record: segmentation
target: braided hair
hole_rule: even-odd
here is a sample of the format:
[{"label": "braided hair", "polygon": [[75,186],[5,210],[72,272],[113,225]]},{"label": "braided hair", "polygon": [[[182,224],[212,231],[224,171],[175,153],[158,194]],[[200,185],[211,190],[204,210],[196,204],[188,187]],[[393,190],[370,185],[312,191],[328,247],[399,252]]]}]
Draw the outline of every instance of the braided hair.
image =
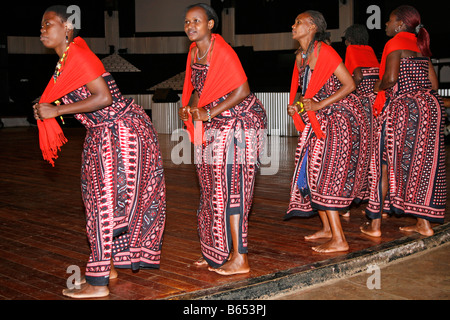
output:
[{"label": "braided hair", "polygon": [[324,17],[320,12],[313,10],[308,10],[304,12],[309,15],[311,19],[311,23],[315,25],[316,27],[316,32],[311,42],[310,42],[306,51],[309,55],[310,50],[313,48],[315,42],[317,41],[321,41],[323,42],[329,38],[329,33],[326,32],[327,26],[327,24]]}]

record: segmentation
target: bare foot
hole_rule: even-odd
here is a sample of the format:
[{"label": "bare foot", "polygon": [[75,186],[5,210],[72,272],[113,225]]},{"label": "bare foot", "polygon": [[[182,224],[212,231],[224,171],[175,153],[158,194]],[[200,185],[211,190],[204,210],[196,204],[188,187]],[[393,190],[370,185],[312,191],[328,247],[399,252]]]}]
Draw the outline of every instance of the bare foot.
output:
[{"label": "bare foot", "polygon": [[80,299],[105,297],[109,295],[109,290],[107,286],[93,286],[87,283],[86,283],[82,285],[80,289],[64,289],[62,292],[63,295],[72,298]]},{"label": "bare foot", "polygon": [[339,215],[346,218],[350,217],[350,210],[348,210],[344,212]]},{"label": "bare foot", "polygon": [[313,250],[320,253],[330,253],[337,252],[348,251],[349,247],[347,242],[345,241],[341,241],[333,239],[321,245],[314,247],[312,247]]},{"label": "bare foot", "polygon": [[116,270],[113,268],[110,272],[110,273],[109,279],[112,280],[110,279],[114,279],[118,278],[118,274]]},{"label": "bare foot", "polygon": [[418,222],[416,225],[403,227],[398,228],[402,231],[409,232],[417,232],[425,236],[430,236],[434,235],[434,231],[429,224],[423,224]]},{"label": "bare foot", "polygon": [[[194,261],[193,265],[199,267],[207,266],[209,265],[207,261],[205,260],[203,256],[201,257],[195,261]],[[228,259],[226,260],[231,260],[231,259],[233,255],[233,253],[230,253]]]},{"label": "bare foot", "polygon": [[372,237],[381,237],[381,232],[380,228],[376,226],[376,223],[374,226],[374,223],[367,222],[366,224],[360,227],[361,232]]},{"label": "bare foot", "polygon": [[208,264],[206,260],[202,257],[201,256],[198,260],[194,261],[193,265],[199,267],[208,266]]},{"label": "bare foot", "polygon": [[[110,280],[118,278],[118,273],[113,266],[111,269],[109,278]],[[74,281],[74,285],[78,286],[86,283],[86,279],[85,276],[81,276],[78,282],[77,280]]]},{"label": "bare foot", "polygon": [[330,239],[332,236],[331,230],[324,230],[322,229],[311,235],[307,236],[304,237],[305,240],[313,240],[327,238],[325,239]]},{"label": "bare foot", "polygon": [[208,269],[209,271],[213,271],[221,275],[227,276],[229,275],[242,274],[250,272],[250,268],[248,263],[247,254],[236,254],[235,257],[226,262],[224,265],[218,268],[214,268],[210,267]]}]

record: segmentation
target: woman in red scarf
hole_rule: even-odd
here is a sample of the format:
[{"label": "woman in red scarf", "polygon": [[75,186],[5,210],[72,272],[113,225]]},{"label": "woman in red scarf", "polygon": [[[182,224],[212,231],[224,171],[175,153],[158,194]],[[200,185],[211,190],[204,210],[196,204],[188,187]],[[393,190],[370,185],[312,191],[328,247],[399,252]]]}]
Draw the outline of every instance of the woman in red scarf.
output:
[{"label": "woman in red scarf", "polygon": [[379,74],[379,63],[373,49],[368,45],[369,39],[369,35],[367,29],[364,25],[354,24],[346,29],[344,35],[346,47],[345,65],[349,72],[353,77],[356,87],[354,94],[360,99],[364,113],[364,120],[361,127],[362,141],[360,148],[361,156],[361,160],[364,164],[364,168],[362,172],[362,180],[363,182],[358,199],[368,200],[369,196],[368,178],[370,159],[372,153],[373,121],[373,105],[376,95],[373,91],[374,83],[378,80]]},{"label": "woman in red scarf", "polygon": [[[328,45],[323,42],[326,29],[326,23],[321,13],[314,11],[307,11],[298,15],[292,28],[293,39],[299,41],[300,48],[298,53],[292,79],[290,104],[288,108],[288,114],[297,117],[302,105],[307,113],[302,113],[301,122],[305,126],[299,127],[300,135],[295,160],[296,166],[292,182],[290,202],[285,219],[295,216],[308,217],[318,213],[322,222],[322,229],[312,235],[305,237],[308,241],[326,237],[329,241],[312,249],[318,252],[333,252],[349,250],[340,222],[339,212],[347,209],[357,196],[356,191],[361,183],[359,176],[363,163],[359,161],[360,129],[363,117],[359,99],[351,93],[355,88],[354,82],[338,54]],[[297,94],[297,89],[300,85],[302,91]]]},{"label": "woman in red scarf", "polygon": [[[262,104],[250,90],[245,73],[235,52],[220,35],[212,33],[218,22],[217,16],[212,8],[206,5],[200,4],[188,8],[185,19],[185,31],[192,43],[188,55],[182,101],[184,106],[179,110],[180,117],[188,127],[192,127],[192,120],[197,123],[195,132],[190,132],[191,139],[195,143],[196,165],[201,192],[200,203],[197,214],[198,220],[198,230],[203,257],[195,263],[198,265],[210,265],[209,269],[223,275],[246,273],[250,270],[247,254],[248,250],[248,217],[252,202],[255,178],[263,145],[264,132],[266,128],[266,115]],[[204,131],[204,136],[197,137]]]},{"label": "woman in red scarf", "polygon": [[[109,294],[109,279],[117,276],[116,268],[129,268],[136,270],[143,268],[159,268],[163,233],[165,224],[165,188],[164,175],[157,137],[149,118],[141,107],[134,104],[132,100],[123,98],[111,75],[105,71],[101,62],[79,36],[73,39],[74,29],[68,21],[67,7],[56,6],[48,8],[43,15],[40,40],[48,48],[54,49],[60,58],[55,72],[41,98],[40,103],[34,106],[35,117],[38,121],[43,151],[49,161],[56,157],[54,152],[59,146],[52,143],[55,131],[61,137],[61,130],[55,130],[55,117],[72,113],[87,129],[82,158],[81,183],[83,199],[86,211],[87,232],[91,253],[87,264],[85,276],[79,289],[65,289],[62,294],[75,298],[103,297]],[[56,106],[52,103],[56,100],[63,103]]]},{"label": "woman in red scarf", "polygon": [[400,229],[406,231],[415,231],[427,236],[434,233],[430,222],[442,223],[444,218],[446,194],[445,163],[445,154],[443,132],[443,112],[442,99],[437,95],[438,83],[435,72],[430,60],[429,39],[428,33],[421,23],[419,11],[410,6],[400,6],[392,12],[386,26],[386,34],[393,38],[385,44],[380,69],[380,79],[375,85],[374,91],[378,92],[374,107],[374,113],[378,116],[376,120],[377,127],[374,138],[374,150],[371,166],[370,199],[366,212],[371,221],[368,225],[361,228],[362,232],[375,237],[381,236],[381,212],[412,215],[417,218],[417,225]]}]

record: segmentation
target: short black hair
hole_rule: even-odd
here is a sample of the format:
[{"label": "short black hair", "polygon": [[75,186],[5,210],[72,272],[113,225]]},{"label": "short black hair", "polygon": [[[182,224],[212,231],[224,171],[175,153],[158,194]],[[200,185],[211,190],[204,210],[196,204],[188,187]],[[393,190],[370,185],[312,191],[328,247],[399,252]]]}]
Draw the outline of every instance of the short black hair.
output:
[{"label": "short black hair", "polygon": [[[64,5],[52,5],[46,9],[44,13],[51,12],[57,13],[55,14],[59,17],[60,17],[62,22],[67,22],[67,21],[71,15],[66,11],[68,11],[68,7]],[[80,29],[78,29],[74,27],[73,30],[73,38],[77,37],[79,33]]]},{"label": "short black hair", "polygon": [[369,35],[367,29],[364,25],[358,24],[354,24],[347,28],[344,34],[344,38],[352,44],[355,45],[368,45],[369,41]]},{"label": "short black hair", "polygon": [[198,3],[189,6],[186,8],[186,12],[193,8],[198,7],[204,9],[208,19],[209,20],[207,21],[212,20],[214,21],[214,25],[211,31],[214,32],[218,27],[219,23],[219,19],[217,14],[213,8],[209,5],[204,3]]}]

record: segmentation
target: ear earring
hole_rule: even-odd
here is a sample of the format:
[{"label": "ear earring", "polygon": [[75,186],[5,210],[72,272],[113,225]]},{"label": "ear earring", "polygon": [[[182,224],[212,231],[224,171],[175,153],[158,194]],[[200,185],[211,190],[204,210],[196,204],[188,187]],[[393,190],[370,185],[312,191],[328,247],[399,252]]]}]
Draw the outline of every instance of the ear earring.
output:
[{"label": "ear earring", "polygon": [[395,32],[398,33],[402,31],[403,24],[400,24],[402,25],[398,25],[395,29]]},{"label": "ear earring", "polygon": [[69,43],[68,37],[68,33],[66,29],[66,37],[65,38],[66,44]]}]

